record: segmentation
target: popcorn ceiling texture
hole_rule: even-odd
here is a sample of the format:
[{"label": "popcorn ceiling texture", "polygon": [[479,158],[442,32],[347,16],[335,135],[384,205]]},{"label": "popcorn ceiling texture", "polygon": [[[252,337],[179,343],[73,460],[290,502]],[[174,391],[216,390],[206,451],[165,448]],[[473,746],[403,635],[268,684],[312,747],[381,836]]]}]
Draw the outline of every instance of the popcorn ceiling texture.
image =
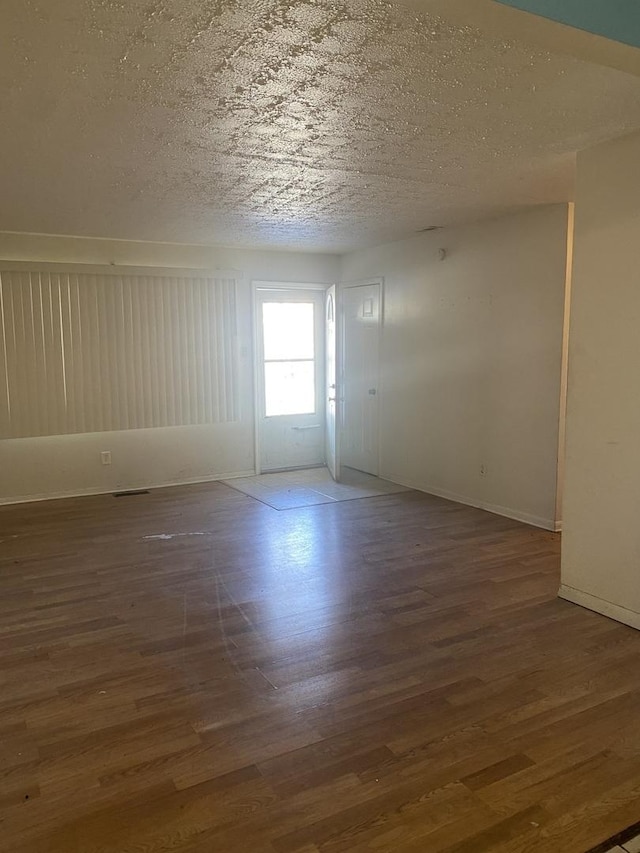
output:
[{"label": "popcorn ceiling texture", "polygon": [[382,0],[296,2],[292,0],[54,0],[3,0],[0,12],[0,106],[3,130],[0,140],[0,230],[21,231],[163,241],[340,252],[405,236],[432,224],[444,225],[503,212],[525,205],[568,200],[572,195],[573,151],[640,127],[640,79],[614,70],[548,54]]}]

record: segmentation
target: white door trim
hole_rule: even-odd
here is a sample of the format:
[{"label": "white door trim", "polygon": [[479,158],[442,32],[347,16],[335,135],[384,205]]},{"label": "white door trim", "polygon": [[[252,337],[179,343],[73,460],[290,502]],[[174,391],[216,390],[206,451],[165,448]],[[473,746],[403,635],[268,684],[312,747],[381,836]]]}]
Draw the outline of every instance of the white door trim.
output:
[{"label": "white door trim", "polygon": [[[339,289],[337,284],[327,288],[325,295],[325,401],[325,462],[334,480],[340,483],[340,431],[339,427],[341,414],[340,389],[341,325],[339,309]],[[328,383],[327,369],[329,356],[327,331],[329,322],[327,312],[330,296],[332,297],[333,317],[333,387],[331,388]],[[330,464],[329,455],[328,415],[330,402],[331,391],[333,391],[333,402],[334,406],[333,417],[333,446],[331,452],[333,459],[333,468]]]}]

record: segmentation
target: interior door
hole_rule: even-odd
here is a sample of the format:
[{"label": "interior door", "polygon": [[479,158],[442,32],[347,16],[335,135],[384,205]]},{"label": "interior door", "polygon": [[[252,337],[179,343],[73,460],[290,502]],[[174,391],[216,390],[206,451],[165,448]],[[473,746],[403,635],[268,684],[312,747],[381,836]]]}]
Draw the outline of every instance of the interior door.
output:
[{"label": "interior door", "polygon": [[325,301],[325,361],[326,367],[325,378],[325,457],[327,466],[334,480],[339,480],[339,463],[337,441],[338,437],[337,426],[337,409],[339,404],[337,386],[337,319],[336,286],[334,285],[327,290]]},{"label": "interior door", "polygon": [[258,289],[256,296],[256,313],[258,364],[258,437],[260,470],[264,472],[324,465],[325,448],[324,379],[324,291]]},{"label": "interior door", "polygon": [[341,407],[340,454],[341,464],[377,476],[379,472],[379,358],[381,319],[381,282],[343,287],[341,293],[342,322],[341,371],[342,396]]}]

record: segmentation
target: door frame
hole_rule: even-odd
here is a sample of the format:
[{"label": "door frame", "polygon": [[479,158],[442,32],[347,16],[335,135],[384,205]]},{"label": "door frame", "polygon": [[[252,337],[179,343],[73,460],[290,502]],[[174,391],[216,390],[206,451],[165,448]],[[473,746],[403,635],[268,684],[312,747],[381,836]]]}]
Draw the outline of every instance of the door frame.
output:
[{"label": "door frame", "polygon": [[261,386],[259,377],[262,369],[260,340],[261,331],[258,324],[260,318],[259,311],[259,293],[265,291],[289,293],[299,291],[312,291],[324,294],[331,284],[314,282],[287,282],[256,279],[251,281],[252,340],[253,352],[253,400],[254,416],[253,420],[254,438],[254,467],[255,475],[260,475],[262,471],[261,458],[261,442],[260,431],[261,409],[260,390]]},{"label": "door frame", "polygon": [[[385,280],[383,276],[374,276],[363,279],[341,282],[336,289],[339,322],[336,331],[339,336],[337,347],[338,370],[340,393],[340,407],[339,412],[343,417],[344,409],[344,337],[346,333],[346,327],[342,294],[346,289],[379,284],[380,290],[380,306],[378,322],[378,356],[376,368],[377,377],[378,415],[378,436],[376,452],[378,465],[378,477],[383,477],[381,453],[381,445],[380,414],[384,394],[383,381],[381,370],[381,355],[383,344],[383,336],[385,321]],[[339,423],[336,451],[339,452],[341,445],[341,436],[343,424]]]},{"label": "door frame", "polygon": [[327,455],[327,408],[329,404],[329,388],[326,373],[325,378],[325,462],[336,482],[340,482],[341,463],[340,458],[340,421],[342,409],[342,387],[340,370],[342,362],[342,329],[341,312],[340,285],[337,283],[328,287],[325,292],[324,330],[325,334],[325,370],[327,362],[327,305],[329,292],[333,287],[334,295],[333,303],[334,317],[334,374],[335,384],[333,389],[334,397],[334,437],[335,443],[333,448],[334,462],[334,472],[329,468]]}]

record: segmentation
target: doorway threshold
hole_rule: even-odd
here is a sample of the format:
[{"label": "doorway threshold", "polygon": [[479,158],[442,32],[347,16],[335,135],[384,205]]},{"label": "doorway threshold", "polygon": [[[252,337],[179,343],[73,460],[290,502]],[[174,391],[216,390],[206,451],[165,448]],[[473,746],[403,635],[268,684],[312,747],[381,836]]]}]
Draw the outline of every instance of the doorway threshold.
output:
[{"label": "doorway threshold", "polygon": [[326,467],[315,468],[267,474],[224,481],[229,486],[277,510],[285,510],[400,493],[410,491],[410,489],[362,472],[343,467],[341,471],[341,482],[335,482]]}]

